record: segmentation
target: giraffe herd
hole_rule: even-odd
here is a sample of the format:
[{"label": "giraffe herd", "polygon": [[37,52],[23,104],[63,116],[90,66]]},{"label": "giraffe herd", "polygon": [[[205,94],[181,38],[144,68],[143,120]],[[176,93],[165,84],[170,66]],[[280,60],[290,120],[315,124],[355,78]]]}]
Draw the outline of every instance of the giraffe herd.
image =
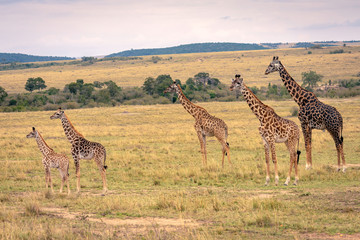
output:
[{"label": "giraffe herd", "polygon": [[[299,118],[305,142],[306,156],[306,169],[312,169],[311,144],[311,137],[312,129],[327,130],[333,138],[337,152],[338,164],[338,171],[345,172],[346,168],[343,147],[343,120],[341,114],[333,107],[325,104],[318,100],[314,93],[308,91],[300,86],[289,74],[277,57],[274,57],[265,71],[265,75],[278,71],[285,86],[293,99],[299,106]],[[270,183],[270,153],[274,165],[275,177],[275,186],[279,181],[275,143],[285,143],[290,155],[290,163],[288,175],[284,185],[289,185],[293,166],[295,170],[294,186],[298,184],[298,166],[300,153],[299,148],[300,130],[295,122],[281,117],[270,107],[261,102],[256,96],[245,84],[240,74],[236,74],[230,86],[230,90],[238,89],[254,114],[260,122],[259,132],[262,138],[265,152],[266,170],[266,177],[265,186]],[[207,166],[206,137],[215,136],[222,146],[222,166],[224,169],[224,159],[226,154],[229,163],[231,164],[230,155],[230,147],[227,141],[228,133],[228,127],[223,120],[211,115],[203,108],[192,103],[184,94],[179,84],[174,81],[163,93],[177,93],[179,101],[187,112],[195,118],[194,126],[200,143],[203,165]],[[71,145],[71,154],[75,163],[77,182],[77,192],[80,192],[80,159],[94,159],[100,172],[103,183],[103,194],[107,193],[106,172],[107,166],[105,165],[106,155],[105,147],[99,143],[89,141],[76,130],[63,110],[59,108],[49,119],[60,119],[66,136]],[[50,148],[37,130],[33,129],[26,137],[36,139],[39,148],[43,156],[42,162],[45,169],[46,189],[49,183],[53,193],[53,188],[50,173],[50,168],[58,168],[62,179],[60,193],[62,192],[64,182],[67,183],[68,195],[70,191],[68,178],[69,160],[65,154],[57,154]]]}]

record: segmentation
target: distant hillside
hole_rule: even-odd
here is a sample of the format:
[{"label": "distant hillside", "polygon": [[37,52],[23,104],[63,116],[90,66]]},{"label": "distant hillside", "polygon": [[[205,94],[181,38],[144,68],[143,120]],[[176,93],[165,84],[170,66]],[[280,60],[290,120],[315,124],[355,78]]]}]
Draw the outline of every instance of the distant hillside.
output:
[{"label": "distant hillside", "polygon": [[129,50],[111,54],[104,57],[122,57],[137,56],[154,55],[175,54],[190,53],[211,52],[234,51],[254,50],[267,49],[267,47],[262,46],[258,44],[234,43],[197,43],[193,44],[188,44],[171,47],[163,48],[143,49]]},{"label": "distant hillside", "polygon": [[72,60],[76,58],[63,57],[59,57],[43,56],[37,56],[24,54],[14,53],[0,53],[0,63],[4,63],[23,62],[31,62],[48,61],[67,60]]}]

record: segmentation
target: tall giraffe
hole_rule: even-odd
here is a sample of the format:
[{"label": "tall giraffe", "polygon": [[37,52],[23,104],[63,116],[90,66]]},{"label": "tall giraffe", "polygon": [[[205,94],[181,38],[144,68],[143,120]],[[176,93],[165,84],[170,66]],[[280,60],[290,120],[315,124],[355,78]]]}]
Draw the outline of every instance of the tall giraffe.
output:
[{"label": "tall giraffe", "polygon": [[59,170],[60,174],[62,180],[60,189],[60,193],[62,193],[64,182],[66,181],[67,184],[68,194],[70,194],[69,182],[68,179],[69,161],[68,157],[64,154],[59,154],[55,153],[53,149],[49,147],[39,132],[33,127],[31,132],[25,137],[30,138],[35,138],[39,148],[43,156],[42,162],[45,170],[46,189],[48,189],[48,185],[50,183],[51,191],[54,192],[52,183],[51,176],[50,168],[56,168]]},{"label": "tall giraffe", "polygon": [[89,160],[94,158],[102,177],[103,185],[103,194],[107,193],[106,175],[106,171],[107,167],[105,164],[106,156],[106,151],[104,147],[100,143],[92,142],[84,138],[84,136],[77,131],[72,124],[67,116],[60,107],[49,119],[61,119],[62,125],[66,136],[70,143],[72,144],[71,153],[75,163],[77,180],[77,192],[81,191],[80,190],[80,159],[87,159]]},{"label": "tall giraffe", "polygon": [[298,117],[301,123],[302,130],[305,141],[307,163],[306,164],[306,169],[312,169],[312,164],[311,147],[312,129],[327,130],[331,135],[335,143],[338,161],[338,172],[341,169],[340,158],[342,159],[343,173],[346,170],[346,166],[343,149],[343,138],[342,134],[343,128],[343,120],[341,114],[333,107],[325,104],[318,100],[314,93],[302,88],[290,75],[278,58],[274,56],[272,61],[269,65],[265,72],[266,75],[273,72],[278,71],[286,88],[294,100],[300,107]]},{"label": "tall giraffe", "polygon": [[179,101],[183,106],[187,112],[195,118],[195,124],[194,126],[198,136],[200,142],[203,162],[204,165],[207,165],[206,139],[207,135],[208,137],[215,136],[222,145],[222,167],[224,167],[224,156],[227,155],[229,163],[231,163],[230,156],[230,148],[227,142],[228,132],[228,127],[224,121],[211,115],[203,108],[194,104],[184,95],[180,86],[174,81],[163,93],[175,92],[178,96]]},{"label": "tall giraffe", "polygon": [[275,185],[278,185],[279,178],[278,174],[276,153],[275,148],[275,143],[285,143],[290,154],[290,166],[287,179],[283,185],[288,185],[291,176],[291,172],[294,164],[295,172],[295,178],[294,185],[297,185],[299,179],[298,176],[298,166],[299,156],[301,152],[297,150],[299,146],[299,140],[300,132],[298,126],[293,121],[282,118],[276,114],[274,110],[260,101],[256,96],[243,82],[243,79],[238,73],[232,81],[230,88],[231,92],[234,89],[240,89],[243,96],[252,111],[259,120],[260,124],[259,131],[264,143],[266,164],[266,180],[265,185],[268,185],[270,180],[269,158],[269,150],[271,150],[272,160],[274,164],[275,172]]}]

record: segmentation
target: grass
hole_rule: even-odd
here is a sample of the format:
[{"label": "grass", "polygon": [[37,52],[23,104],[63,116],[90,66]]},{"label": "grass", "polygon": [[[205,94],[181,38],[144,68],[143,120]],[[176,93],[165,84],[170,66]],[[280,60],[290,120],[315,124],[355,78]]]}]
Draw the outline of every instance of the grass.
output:
[{"label": "grass", "polygon": [[[336,150],[330,135],[321,131],[313,131],[313,169],[305,172],[305,155],[304,142],[301,136],[300,181],[298,186],[274,186],[274,175],[271,176],[270,186],[265,187],[265,163],[262,142],[257,129],[258,121],[244,102],[214,103],[198,103],[214,115],[224,120],[229,127],[232,167],[225,161],[225,168],[221,169],[221,145],[213,138],[207,138],[208,166],[202,166],[200,147],[193,125],[195,120],[179,105],[129,106],[71,110],[65,110],[73,124],[87,139],[101,143],[107,148],[107,176],[109,192],[106,196],[101,196],[102,185],[100,175],[93,161],[81,160],[81,194],[76,194],[75,169],[72,160],[70,167],[70,185],[72,192],[69,196],[58,193],[60,186],[60,177],[57,169],[51,171],[55,194],[51,194],[45,190],[45,176],[41,161],[41,154],[34,140],[25,137],[33,125],[41,132],[45,140],[57,152],[66,153],[70,158],[70,145],[65,137],[60,121],[48,119],[53,111],[14,113],[1,113],[0,118],[0,206],[1,238],[8,239],[54,239],[71,239],[78,238],[111,239],[115,238],[132,239],[265,239],[328,238],[346,236],[356,238],[360,236],[360,206],[359,167],[353,166],[344,174],[331,167],[336,164]],[[360,97],[348,99],[321,99],[326,103],[336,107],[344,118],[344,136],[346,160],[348,164],[358,164],[360,148],[358,141],[360,137],[359,125]],[[290,101],[266,101],[279,115],[300,123],[291,113],[296,102]],[[277,144],[280,183],[285,182],[290,158],[284,144]],[[192,220],[195,224],[152,223],[148,225],[131,225],[120,222],[127,219],[140,220],[157,218],[169,221]]]},{"label": "grass", "polygon": [[246,81],[248,86],[267,86],[270,81],[273,84],[279,84],[279,74],[273,74],[265,76],[264,73],[273,56],[278,56],[294,79],[301,80],[301,73],[312,70],[324,76],[323,81],[327,83],[330,80],[335,81],[354,78],[359,73],[360,63],[360,46],[348,46],[343,54],[329,54],[330,50],[338,49],[338,47],[330,47],[312,50],[312,54],[308,54],[308,49],[285,49],[250,51],[207,53],[184,54],[174,55],[161,55],[162,60],[157,63],[153,63],[150,56],[145,56],[142,60],[116,61],[110,61],[98,62],[92,65],[82,66],[70,65],[31,69],[4,71],[0,71],[0,85],[9,93],[25,92],[24,86],[28,78],[33,77],[40,77],[44,79],[48,88],[53,87],[63,89],[66,84],[74,82],[78,79],[83,79],[85,83],[91,83],[95,81],[103,82],[112,80],[122,87],[127,87],[142,86],[147,77],[156,77],[162,74],[170,74],[173,79],[179,79],[183,82],[200,72],[208,72],[212,77],[217,78],[222,82],[228,84],[230,80],[237,73],[241,73]]}]

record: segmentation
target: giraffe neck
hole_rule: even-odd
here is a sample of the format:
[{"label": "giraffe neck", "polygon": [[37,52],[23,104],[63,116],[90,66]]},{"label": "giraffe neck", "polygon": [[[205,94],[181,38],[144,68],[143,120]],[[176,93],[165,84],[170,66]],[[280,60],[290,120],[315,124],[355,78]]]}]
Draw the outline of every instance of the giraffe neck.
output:
[{"label": "giraffe neck", "polygon": [[65,113],[64,113],[62,117],[61,118],[62,125],[66,136],[70,143],[71,143],[75,142],[73,141],[80,138],[84,138],[83,135],[78,132],[74,127],[68,118]]},{"label": "giraffe neck", "polygon": [[178,85],[177,85],[178,87],[176,91],[178,98],[180,102],[188,113],[194,117],[196,119],[198,119],[202,114],[200,113],[207,113],[205,109],[201,107],[194,104],[188,99],[186,97],[182,91],[181,87]]},{"label": "giraffe neck", "polygon": [[304,97],[305,99],[309,92],[308,90],[302,88],[290,75],[282,64],[280,62],[279,72],[283,82],[289,93],[296,103],[301,106],[303,103]]},{"label": "giraffe neck", "polygon": [[41,152],[42,152],[43,156],[47,156],[49,153],[53,152],[53,149],[49,147],[43,138],[37,130],[36,139],[36,141]]},{"label": "giraffe neck", "polygon": [[243,83],[240,89],[242,94],[244,97],[250,108],[255,115],[261,122],[264,121],[264,113],[269,107],[261,102],[251,90]]}]

